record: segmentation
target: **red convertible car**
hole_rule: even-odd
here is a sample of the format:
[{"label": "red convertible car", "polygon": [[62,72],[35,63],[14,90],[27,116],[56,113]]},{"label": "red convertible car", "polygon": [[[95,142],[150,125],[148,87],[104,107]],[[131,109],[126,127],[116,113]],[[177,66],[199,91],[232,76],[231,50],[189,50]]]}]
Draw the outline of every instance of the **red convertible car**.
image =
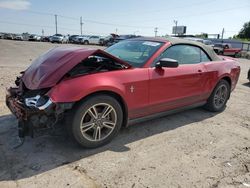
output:
[{"label": "red convertible car", "polygon": [[240,72],[240,67],[237,61],[232,58],[220,57],[216,55],[212,48],[199,43],[173,38],[136,38],[119,42],[105,50],[81,48],[55,48],[42,55],[37,59],[17,78],[15,87],[9,88],[6,98],[6,104],[19,121],[19,136],[31,135],[37,131],[45,129],[53,129],[59,120],[66,118],[67,126],[71,135],[81,146],[92,148],[108,143],[118,132],[121,127],[127,125],[131,122],[164,115],[185,109],[203,106],[210,111],[217,112],[224,109],[231,92],[235,88]]}]

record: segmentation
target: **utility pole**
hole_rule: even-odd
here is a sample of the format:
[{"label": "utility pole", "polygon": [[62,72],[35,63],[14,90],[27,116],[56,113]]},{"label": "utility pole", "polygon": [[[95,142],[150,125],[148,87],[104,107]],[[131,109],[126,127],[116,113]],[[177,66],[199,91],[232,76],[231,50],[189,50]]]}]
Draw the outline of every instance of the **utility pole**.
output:
[{"label": "utility pole", "polygon": [[116,31],[116,35],[118,33],[118,29],[116,27],[115,33]]},{"label": "utility pole", "polygon": [[44,29],[42,29],[42,36],[44,36]]},{"label": "utility pole", "polygon": [[83,24],[82,19],[82,15],[80,18],[80,26],[81,36],[82,34],[82,26]]},{"label": "utility pole", "polygon": [[155,27],[155,29],[154,27],[155,37],[157,37],[158,27]]},{"label": "utility pole", "polygon": [[223,39],[224,33],[225,32],[224,27],[222,31],[221,39]]},{"label": "utility pole", "polygon": [[57,14],[53,15],[55,16],[55,21],[56,31],[56,35],[57,33]]},{"label": "utility pole", "polygon": [[177,34],[177,27],[178,21],[176,20],[174,20],[175,26],[175,37]]}]

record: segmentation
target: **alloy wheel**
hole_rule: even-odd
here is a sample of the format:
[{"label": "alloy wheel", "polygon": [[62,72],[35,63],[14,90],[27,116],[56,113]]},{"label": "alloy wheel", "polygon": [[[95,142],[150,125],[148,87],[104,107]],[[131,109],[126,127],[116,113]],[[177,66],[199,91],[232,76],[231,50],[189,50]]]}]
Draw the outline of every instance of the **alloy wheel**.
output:
[{"label": "alloy wheel", "polygon": [[110,104],[104,103],[100,103],[93,105],[84,113],[80,122],[80,129],[83,137],[90,141],[100,141],[106,138],[111,134],[115,127],[117,122],[117,114],[115,110]]},{"label": "alloy wheel", "polygon": [[228,96],[228,90],[226,86],[227,85],[220,85],[222,86],[218,87],[215,93],[214,100],[214,104],[216,108],[220,108],[224,105],[227,100]]}]

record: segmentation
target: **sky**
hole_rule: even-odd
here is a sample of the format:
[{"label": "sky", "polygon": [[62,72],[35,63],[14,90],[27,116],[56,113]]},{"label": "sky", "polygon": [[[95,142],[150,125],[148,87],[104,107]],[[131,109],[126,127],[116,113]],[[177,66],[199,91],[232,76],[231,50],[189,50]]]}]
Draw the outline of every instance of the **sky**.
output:
[{"label": "sky", "polygon": [[124,34],[133,34],[147,36],[154,36],[154,31],[157,26],[158,30],[157,35],[160,36],[168,34],[171,35],[175,19],[179,26],[187,26],[187,34],[198,34],[202,33],[217,34],[221,33],[224,27],[224,38],[227,38],[238,33],[242,27],[244,23],[250,21],[250,0],[174,0],[83,0],[7,0],[0,0],[0,32],[22,33],[27,32],[42,35],[42,29],[45,35],[52,35],[56,33],[55,24],[55,14],[57,14],[58,26],[58,33],[65,34],[80,34],[80,17],[82,17],[83,27],[83,34],[100,35],[104,36],[111,33]]}]

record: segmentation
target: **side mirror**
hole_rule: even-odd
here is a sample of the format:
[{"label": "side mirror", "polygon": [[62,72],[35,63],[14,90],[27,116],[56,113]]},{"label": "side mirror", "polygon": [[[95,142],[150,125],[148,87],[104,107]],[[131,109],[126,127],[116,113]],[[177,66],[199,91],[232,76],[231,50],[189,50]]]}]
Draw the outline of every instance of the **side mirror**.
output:
[{"label": "side mirror", "polygon": [[175,68],[179,66],[177,65],[179,65],[177,60],[172,59],[168,58],[163,58],[159,60],[156,64],[156,68],[167,67],[171,68]]}]

